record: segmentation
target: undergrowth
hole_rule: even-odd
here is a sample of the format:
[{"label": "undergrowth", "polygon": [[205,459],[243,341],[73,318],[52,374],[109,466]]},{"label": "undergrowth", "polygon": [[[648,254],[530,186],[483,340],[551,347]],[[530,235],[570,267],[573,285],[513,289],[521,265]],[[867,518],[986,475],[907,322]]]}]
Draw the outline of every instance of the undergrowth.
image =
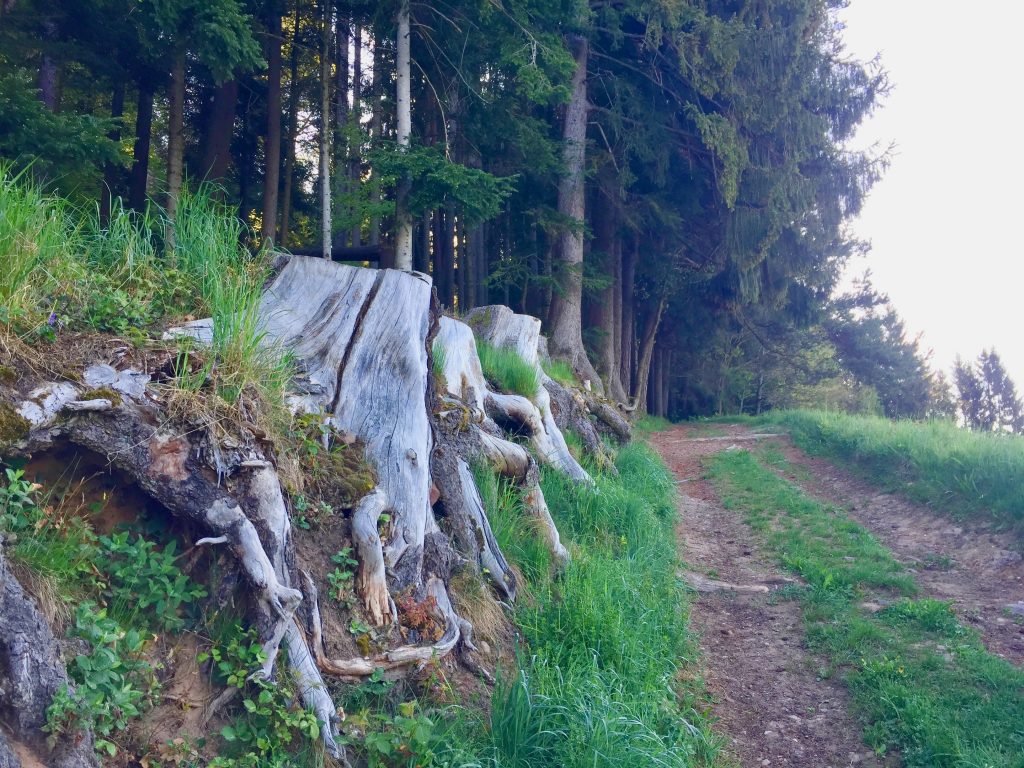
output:
[{"label": "undergrowth", "polygon": [[790,432],[796,444],[809,453],[840,460],[877,483],[911,499],[957,515],[969,515],[993,518],[999,523],[1024,534],[1024,438],[1013,435],[971,432],[944,421],[920,422],[896,421],[877,417],[806,411],[771,412],[761,419],[764,423],[777,424]]},{"label": "undergrowth", "polygon": [[215,323],[210,347],[185,346],[178,354],[171,400],[177,411],[215,424],[225,419],[252,424],[276,436],[286,423],[285,388],[293,373],[288,356],[266,341],[257,312],[269,265],[264,253],[251,253],[245,248],[248,232],[233,211],[220,201],[209,184],[181,193],[175,227],[177,247],[167,250],[163,240],[165,214],[153,205],[142,213],[125,209],[120,201],[114,201],[108,218],[101,221],[98,209],[80,209],[36,186],[29,174],[14,175],[9,166],[0,165],[0,340],[0,353],[27,355],[44,362],[49,356],[45,348],[28,351],[34,345],[59,344],[64,334],[97,332],[113,333],[138,346],[157,345],[163,326],[174,320],[211,317]]},{"label": "undergrowth", "polygon": [[[976,632],[960,624],[948,603],[915,596],[918,590],[910,574],[864,529],[835,508],[816,501],[766,467],[745,450],[718,453],[709,469],[725,505],[742,513],[750,525],[761,534],[782,565],[803,578],[807,587],[789,591],[801,600],[809,647],[827,657],[829,667],[822,674],[839,674],[850,690],[856,707],[867,723],[864,740],[881,755],[896,750],[909,767],[962,768],[981,766],[1024,767],[1020,725],[1024,718],[1024,672],[985,650]],[[866,599],[888,606],[875,614],[861,605]]]}]

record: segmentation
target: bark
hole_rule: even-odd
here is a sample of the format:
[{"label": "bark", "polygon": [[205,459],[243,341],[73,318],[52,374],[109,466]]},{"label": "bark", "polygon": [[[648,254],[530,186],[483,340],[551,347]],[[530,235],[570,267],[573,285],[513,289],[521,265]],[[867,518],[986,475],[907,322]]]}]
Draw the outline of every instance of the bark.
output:
[{"label": "bark", "polygon": [[587,454],[594,458],[602,468],[615,474],[617,472],[611,459],[606,450],[598,432],[590,418],[590,412],[583,394],[564,387],[559,383],[549,378],[542,384],[549,394],[552,413],[556,424],[561,431],[571,430],[579,437]]},{"label": "bark", "polygon": [[666,302],[665,297],[661,297],[654,310],[649,313],[645,322],[639,350],[636,384],[632,394],[634,400],[645,413],[648,408],[649,401],[648,385],[653,351],[657,333]]},{"label": "bark", "polygon": [[636,378],[635,367],[636,333],[636,307],[634,294],[635,276],[638,257],[638,247],[634,239],[633,247],[623,253],[621,313],[621,349],[620,370],[621,380],[625,389],[629,392],[634,391]]},{"label": "bark", "polygon": [[204,154],[202,164],[202,179],[216,183],[222,183],[226,176],[231,159],[231,143],[238,101],[239,85],[238,80],[230,80],[217,86],[214,93],[212,106],[207,126]]},{"label": "bark", "polygon": [[[99,217],[101,225],[105,225],[109,220],[114,190],[117,185],[118,167],[112,163],[106,163],[100,198]],[[111,105],[111,117],[116,120],[120,119],[123,114],[125,91],[124,80],[118,80],[115,84],[112,94]],[[120,142],[121,134],[119,124],[108,134],[108,138],[115,142]]]},{"label": "bark", "polygon": [[[467,324],[449,317],[441,317],[437,342],[445,351],[444,379],[447,393],[470,407],[468,418],[457,409],[442,410],[438,420],[446,437],[444,447],[454,451],[464,460],[485,460],[500,474],[510,478],[523,490],[526,507],[537,521],[557,562],[562,564],[568,560],[568,552],[561,543],[558,531],[551,517],[539,485],[539,472],[535,461],[524,448],[501,437],[500,430],[487,411],[496,394],[489,390],[477,354],[474,332]],[[481,563],[488,554],[485,550],[497,548],[485,536],[469,543],[468,556],[478,558]],[[507,593],[514,597],[514,576],[502,569],[491,575]],[[463,515],[470,523],[462,525],[472,532],[476,517]],[[451,474],[442,463],[439,471],[435,468],[435,477],[442,473]],[[512,313],[507,307],[493,308]]]},{"label": "bark", "polygon": [[[352,110],[356,130],[360,128],[362,109],[361,103],[362,99],[362,29],[357,25],[354,30],[353,39],[353,51]],[[362,164],[359,140],[352,142],[349,164],[349,181],[350,187],[353,192],[357,191],[361,182],[361,174]],[[362,243],[362,219],[357,219],[352,228],[352,246],[357,247]]]},{"label": "bark", "polygon": [[[302,360],[306,393],[295,400],[302,411],[330,413],[333,426],[365,441],[367,457],[377,469],[379,481],[374,491],[360,502],[353,515],[353,532],[361,563],[357,582],[369,616],[379,625],[388,622],[395,614],[384,572],[389,568],[397,589],[420,582],[425,534],[435,526],[429,503],[430,432],[425,403],[427,380],[426,350],[431,288],[426,278],[390,270],[366,270],[298,256],[292,259],[268,289],[261,308],[268,338],[279,342]],[[377,532],[378,518],[389,511],[395,536],[383,543]]]},{"label": "bark", "polygon": [[169,102],[168,156],[167,169],[167,202],[166,209],[169,222],[166,239],[172,250],[174,243],[174,219],[176,214],[178,198],[181,190],[183,177],[184,136],[185,67],[186,63],[185,53],[182,49],[175,56],[172,72]]},{"label": "bark", "polygon": [[330,170],[330,60],[329,55],[330,47],[331,13],[329,4],[324,1],[324,16],[322,26],[321,71],[321,93],[319,179],[321,210],[321,234],[322,256],[329,260],[332,240]]},{"label": "bark", "polygon": [[[37,80],[40,100],[49,111],[56,112],[59,106],[59,68],[57,58],[48,50],[43,51]],[[47,43],[47,47],[56,43],[58,28],[56,22],[52,19],[47,19],[42,22],[43,36]]]},{"label": "bark", "polygon": [[299,101],[298,60],[300,24],[300,4],[296,4],[294,20],[294,30],[290,53],[290,65],[289,69],[290,79],[288,133],[286,143],[286,156],[284,174],[284,184],[282,192],[281,221],[278,237],[280,245],[287,246],[290,223],[291,204],[295,161],[296,157],[295,146],[297,135],[297,128]]},{"label": "bark", "polygon": [[142,212],[146,205],[149,158],[151,142],[154,92],[147,84],[140,84],[138,94],[133,161],[129,182],[129,204],[132,209]]},{"label": "bark", "polygon": [[578,226],[561,234],[559,246],[558,290],[554,293],[551,311],[550,351],[553,357],[567,359],[584,383],[589,382],[597,391],[602,391],[601,380],[588,357],[582,341],[582,273],[584,242],[582,228],[585,217],[585,150],[588,106],[587,93],[587,76],[589,44],[585,36],[574,41],[576,67],[572,80],[570,101],[566,108],[563,127],[563,160],[565,174],[558,183],[558,212],[565,220],[576,222]]},{"label": "bark", "polygon": [[272,243],[276,236],[277,218],[281,163],[281,126],[282,27],[280,14],[271,9],[268,19],[267,42],[268,60],[267,121],[265,140],[265,155],[266,163],[263,196],[263,205],[261,223],[261,235],[264,241]]},{"label": "bark", "polygon": [[[99,765],[95,755],[93,733],[87,730],[74,739],[65,740],[51,752],[46,745],[46,735],[41,728],[47,723],[46,710],[54,697],[65,685],[74,690],[61,659],[60,647],[33,598],[26,593],[7,566],[0,537],[0,626],[4,627],[0,635],[0,722],[12,736],[45,758],[45,764],[57,768],[94,768]],[[4,729],[0,727],[0,765],[4,762]],[[12,762],[13,751],[7,750],[8,765],[18,766],[21,762]]]},{"label": "bark", "polygon": [[[348,154],[348,145],[346,131],[349,118],[348,100],[349,84],[349,60],[350,30],[349,21],[339,8],[335,24],[335,64],[336,74],[335,78],[334,141],[334,162],[338,180],[339,191],[343,194],[347,192],[350,183],[348,177],[350,170],[347,164]],[[348,232],[344,232],[339,236],[343,245],[347,242]],[[347,217],[349,210],[345,204],[342,208],[342,218]]]},{"label": "bark", "polygon": [[[410,145],[411,129],[411,88],[410,29],[410,0],[400,0],[397,22],[398,26],[396,44],[396,88],[397,142],[400,148],[406,148]],[[412,270],[412,221],[408,206],[408,198],[410,191],[410,182],[407,176],[399,182],[396,200],[396,233],[395,237],[396,267],[402,270]]]}]

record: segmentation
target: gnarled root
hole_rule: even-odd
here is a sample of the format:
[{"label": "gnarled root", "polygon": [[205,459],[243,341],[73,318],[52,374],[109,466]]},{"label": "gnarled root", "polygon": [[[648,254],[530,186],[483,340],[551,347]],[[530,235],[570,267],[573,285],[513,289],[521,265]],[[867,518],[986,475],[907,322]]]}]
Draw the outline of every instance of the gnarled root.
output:
[{"label": "gnarled root", "polygon": [[397,613],[387,587],[382,543],[378,531],[379,518],[388,508],[388,500],[383,490],[379,486],[361,500],[354,511],[352,519],[352,533],[360,563],[356,584],[368,615],[377,627],[397,621]]}]

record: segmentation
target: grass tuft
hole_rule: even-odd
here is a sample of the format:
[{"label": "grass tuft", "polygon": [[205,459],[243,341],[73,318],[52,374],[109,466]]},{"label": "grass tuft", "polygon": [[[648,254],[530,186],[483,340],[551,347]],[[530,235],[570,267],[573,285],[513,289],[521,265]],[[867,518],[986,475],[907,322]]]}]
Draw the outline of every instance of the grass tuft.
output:
[{"label": "grass tuft", "polygon": [[477,340],[477,350],[483,372],[487,380],[503,392],[511,394],[518,394],[528,398],[534,397],[540,385],[540,378],[538,370],[529,364],[513,349],[495,346]]},{"label": "grass tuft", "polygon": [[542,369],[546,375],[564,387],[576,387],[580,385],[570,364],[563,360],[550,360],[541,362]]}]

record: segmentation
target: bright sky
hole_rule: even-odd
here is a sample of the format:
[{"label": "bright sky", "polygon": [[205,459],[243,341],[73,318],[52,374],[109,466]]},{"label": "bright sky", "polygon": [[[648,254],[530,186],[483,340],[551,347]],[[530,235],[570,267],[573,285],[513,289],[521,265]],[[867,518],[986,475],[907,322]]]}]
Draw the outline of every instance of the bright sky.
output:
[{"label": "bright sky", "polygon": [[956,354],[973,359],[984,347],[995,346],[1019,390],[1024,386],[1024,346],[1020,319],[1024,311],[1024,150],[1024,97],[1022,60],[1024,4],[1016,0],[978,0],[967,5],[946,0],[854,0],[842,14],[848,51],[861,60],[880,54],[894,88],[882,108],[860,129],[855,146],[897,145],[891,167],[873,191],[853,232],[873,245],[870,255],[850,261],[847,276],[854,277],[870,267],[876,288],[888,294],[912,333],[923,331],[923,347],[934,349],[933,366],[948,371]]}]

